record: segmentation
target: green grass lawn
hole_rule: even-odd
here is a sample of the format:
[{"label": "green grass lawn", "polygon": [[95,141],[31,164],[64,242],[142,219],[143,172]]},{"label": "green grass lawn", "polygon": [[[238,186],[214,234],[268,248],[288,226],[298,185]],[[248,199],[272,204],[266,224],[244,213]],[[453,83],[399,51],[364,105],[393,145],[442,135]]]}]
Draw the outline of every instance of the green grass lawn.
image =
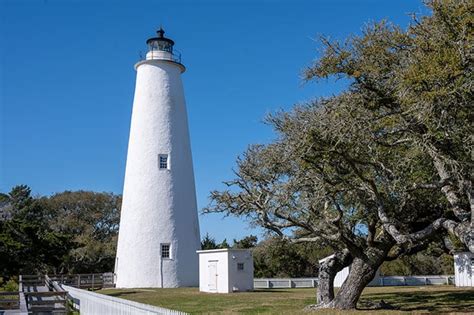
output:
[{"label": "green grass lawn", "polygon": [[[209,314],[213,313],[226,314],[302,314],[305,306],[315,303],[315,289],[284,289],[258,290],[251,292],[228,294],[212,294],[199,292],[197,288],[179,288],[175,289],[106,289],[98,291],[99,293],[176,310],[197,314]],[[425,287],[402,287],[366,288],[361,299],[361,305],[370,300],[375,302],[382,300],[400,308],[400,311],[354,311],[358,314],[396,314],[404,312],[418,313],[455,312],[474,313],[474,289],[459,289],[452,286],[429,286]],[[319,311],[314,314],[340,314],[343,312],[331,311]]]}]

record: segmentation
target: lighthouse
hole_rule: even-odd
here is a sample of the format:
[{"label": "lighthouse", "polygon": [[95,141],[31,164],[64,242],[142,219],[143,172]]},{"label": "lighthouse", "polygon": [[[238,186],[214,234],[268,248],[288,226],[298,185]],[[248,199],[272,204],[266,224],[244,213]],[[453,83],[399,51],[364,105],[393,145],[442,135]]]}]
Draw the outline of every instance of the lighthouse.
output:
[{"label": "lighthouse", "polygon": [[174,42],[165,36],[161,27],[156,36],[147,40],[148,51],[145,59],[138,62],[135,67],[137,73],[125,174],[121,215],[115,266],[116,280],[116,288],[134,288],[153,287],[166,288],[198,285],[198,258],[196,250],[200,249],[200,238],[191,150],[186,107],[181,75],[186,70],[174,48]]}]

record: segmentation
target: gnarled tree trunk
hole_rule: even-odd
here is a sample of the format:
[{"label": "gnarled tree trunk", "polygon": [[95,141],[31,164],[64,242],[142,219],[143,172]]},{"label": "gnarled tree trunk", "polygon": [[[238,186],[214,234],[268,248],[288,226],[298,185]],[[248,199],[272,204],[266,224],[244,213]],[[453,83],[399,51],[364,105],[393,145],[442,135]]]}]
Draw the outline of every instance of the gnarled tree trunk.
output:
[{"label": "gnarled tree trunk", "polygon": [[323,307],[329,303],[334,299],[334,279],[337,273],[352,263],[352,256],[348,250],[344,248],[344,250],[336,252],[334,256],[321,263],[319,267],[318,283],[317,296],[317,303]]},{"label": "gnarled tree trunk", "polygon": [[355,309],[358,301],[363,290],[374,277],[383,260],[374,262],[370,262],[357,257],[353,261],[348,277],[335,297],[326,307],[328,308],[343,309]]}]

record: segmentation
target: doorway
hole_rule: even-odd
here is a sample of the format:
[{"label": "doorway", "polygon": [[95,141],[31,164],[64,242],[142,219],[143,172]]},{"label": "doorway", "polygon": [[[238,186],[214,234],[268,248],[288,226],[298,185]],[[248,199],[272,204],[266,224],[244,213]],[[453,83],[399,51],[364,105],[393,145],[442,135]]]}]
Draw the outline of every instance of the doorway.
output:
[{"label": "doorway", "polygon": [[208,261],[208,268],[209,282],[208,280],[209,291],[217,291],[217,285],[218,279],[217,268],[218,260],[214,260],[212,261]]}]

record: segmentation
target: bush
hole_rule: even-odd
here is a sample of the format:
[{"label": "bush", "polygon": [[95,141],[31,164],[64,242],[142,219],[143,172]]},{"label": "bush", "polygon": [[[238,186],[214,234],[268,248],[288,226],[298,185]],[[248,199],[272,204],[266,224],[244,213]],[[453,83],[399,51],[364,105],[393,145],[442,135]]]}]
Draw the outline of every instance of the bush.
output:
[{"label": "bush", "polygon": [[18,283],[14,280],[13,279],[9,280],[3,285],[3,289],[4,291],[13,292],[17,292],[19,289]]}]

